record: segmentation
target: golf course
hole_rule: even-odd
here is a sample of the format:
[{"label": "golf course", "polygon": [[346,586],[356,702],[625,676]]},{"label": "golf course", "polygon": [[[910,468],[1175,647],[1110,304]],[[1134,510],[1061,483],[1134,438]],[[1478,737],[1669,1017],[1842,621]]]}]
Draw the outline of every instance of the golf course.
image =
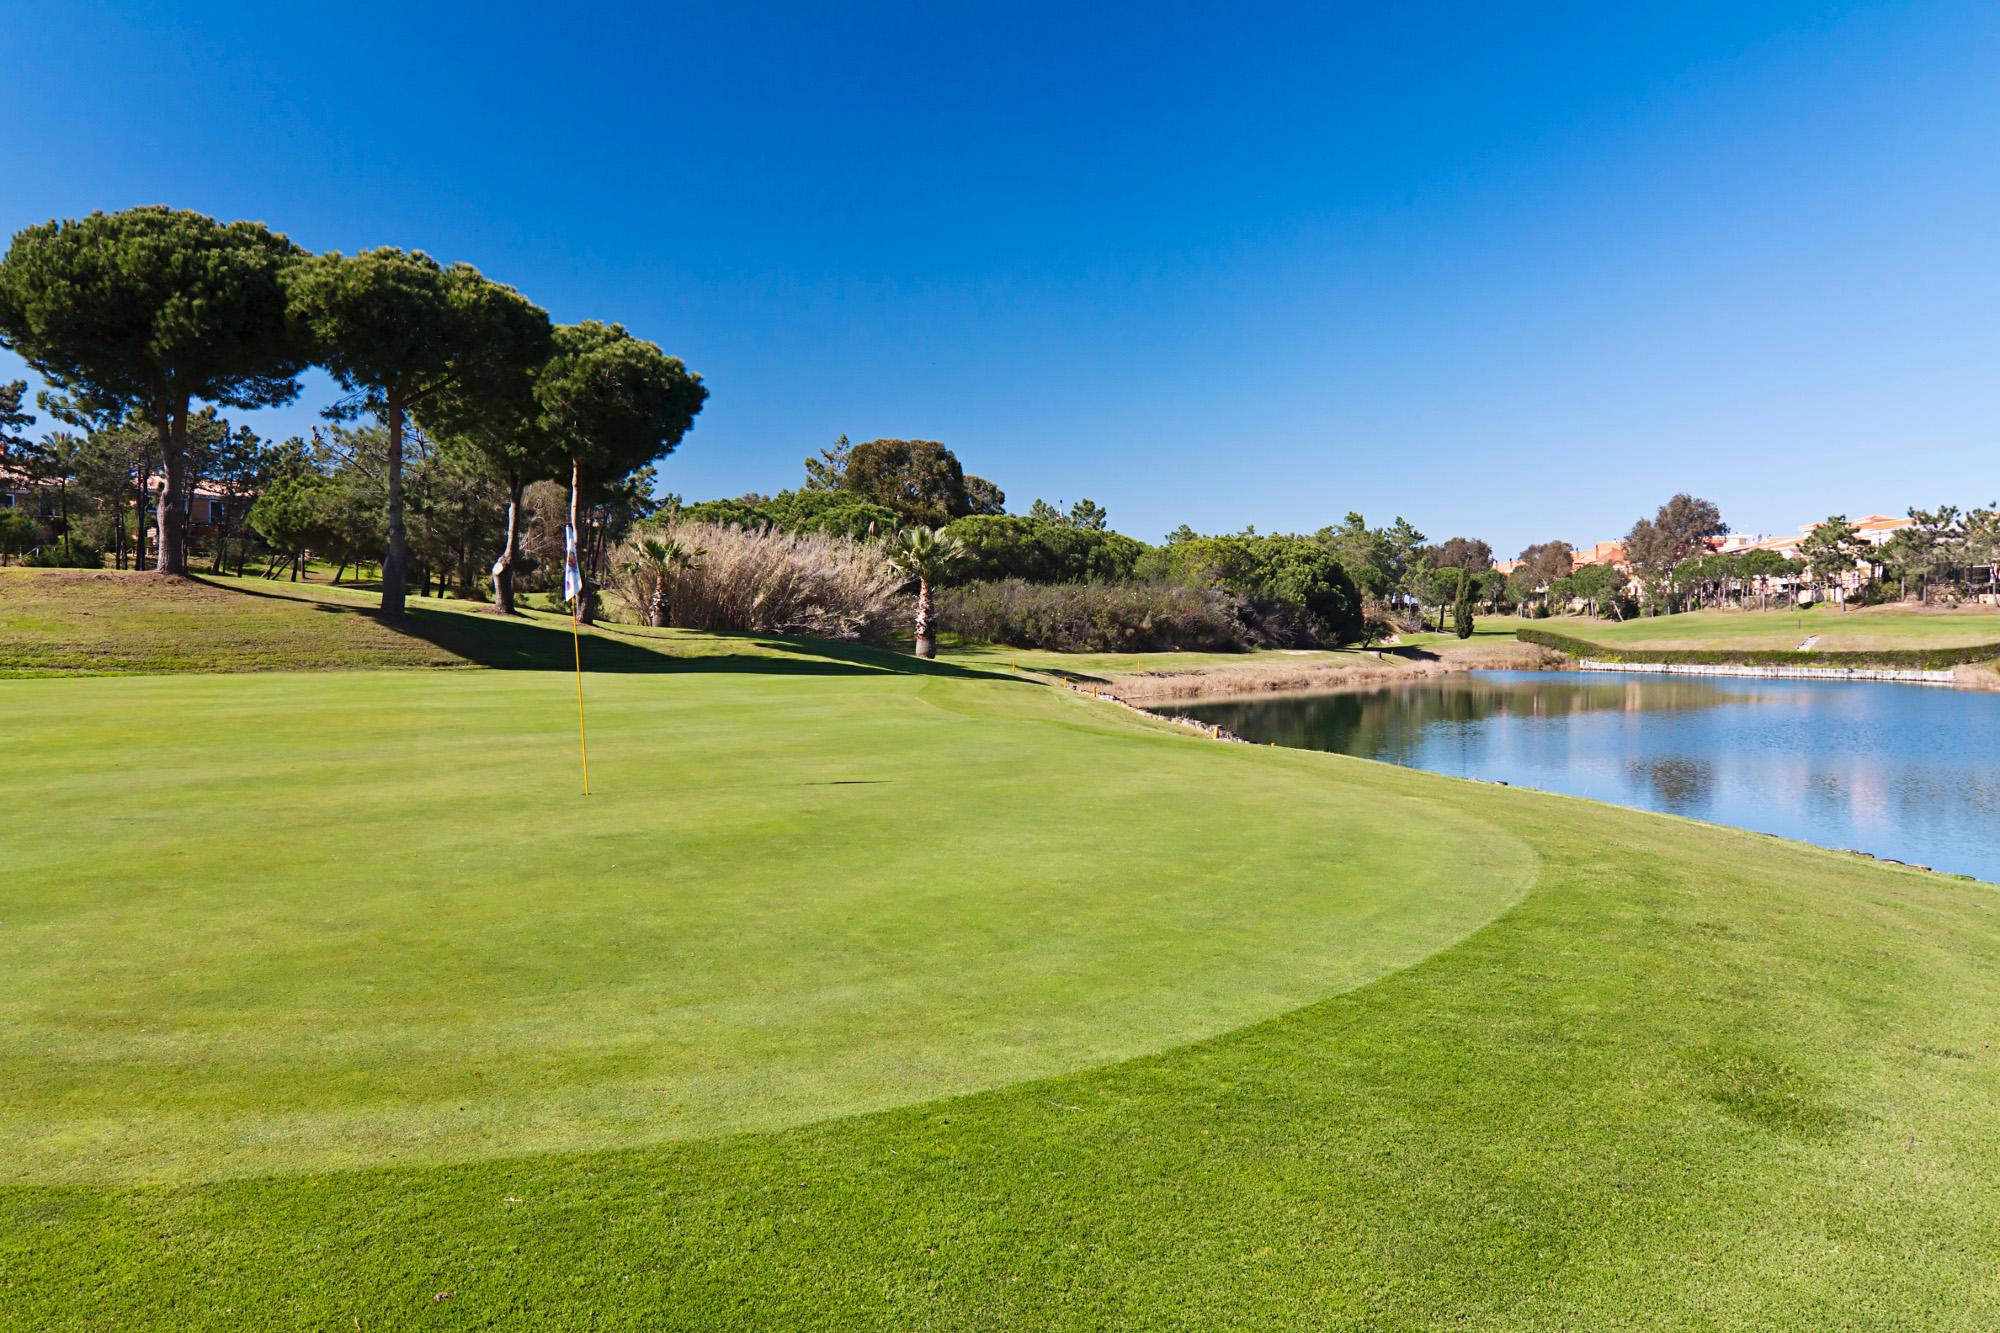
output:
[{"label": "golf course", "polygon": [[1640,616],[1621,621],[1573,616],[1514,622],[1620,648],[1792,650],[1810,638],[1820,651],[1961,647],[2000,642],[2000,610],[1981,604],[1951,610],[1896,604],[1845,609],[1823,603],[1805,609],[1760,611],[1729,609],[1694,611],[1668,616]]},{"label": "golf course", "polygon": [[1060,661],[972,649],[936,663],[843,643],[609,626],[582,637],[591,794],[583,797],[567,622],[502,618],[415,598],[401,624],[367,614],[370,598],[318,586],[0,569],[0,691],[12,720],[0,842],[0,1328],[783,1328],[1980,1327],[2000,1322],[2000,1198],[1991,1187],[2000,1112],[2000,900],[1992,887],[1705,824],[1310,752],[1223,743],[1048,684]]}]

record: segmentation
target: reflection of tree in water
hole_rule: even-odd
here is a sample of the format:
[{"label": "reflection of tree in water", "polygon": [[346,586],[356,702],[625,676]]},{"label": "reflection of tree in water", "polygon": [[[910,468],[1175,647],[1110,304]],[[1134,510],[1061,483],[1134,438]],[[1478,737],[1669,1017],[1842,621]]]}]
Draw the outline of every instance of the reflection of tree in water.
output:
[{"label": "reflection of tree in water", "polygon": [[1661,808],[1677,813],[1685,813],[1707,805],[1716,787],[1716,768],[1710,761],[1672,756],[1628,761],[1627,770],[1634,779],[1645,782],[1651,789]]},{"label": "reflection of tree in water", "polygon": [[1404,762],[1433,728],[1472,726],[1495,718],[1560,719],[1588,713],[1684,710],[1711,706],[1739,698],[1706,681],[1664,678],[1587,679],[1496,678],[1474,674],[1455,674],[1377,690],[1254,701],[1196,704],[1179,711],[1222,726],[1250,740]]}]

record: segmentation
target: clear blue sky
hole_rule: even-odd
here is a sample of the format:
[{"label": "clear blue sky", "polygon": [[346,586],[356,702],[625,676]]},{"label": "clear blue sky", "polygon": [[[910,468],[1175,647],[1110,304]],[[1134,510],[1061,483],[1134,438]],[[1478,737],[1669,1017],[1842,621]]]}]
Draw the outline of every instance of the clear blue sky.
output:
[{"label": "clear blue sky", "polygon": [[[685,358],[712,386],[711,402],[664,477],[691,499],[796,485],[801,458],[840,434],[940,438],[1023,509],[1033,497],[1098,499],[1120,528],[1153,540],[1168,528],[1310,530],[1357,508],[1379,523],[1402,512],[1433,536],[1484,535],[1505,555],[1534,539],[1612,537],[1679,488],[1710,496],[1738,530],[1786,530],[1817,516],[2000,495],[2000,9],[1990,5],[1149,6],[631,7],[78,5],[0,0],[0,228],[151,201],[266,221],[313,249],[399,244],[474,263],[567,319],[616,319]],[[266,429],[303,428],[330,393],[317,381]]]}]

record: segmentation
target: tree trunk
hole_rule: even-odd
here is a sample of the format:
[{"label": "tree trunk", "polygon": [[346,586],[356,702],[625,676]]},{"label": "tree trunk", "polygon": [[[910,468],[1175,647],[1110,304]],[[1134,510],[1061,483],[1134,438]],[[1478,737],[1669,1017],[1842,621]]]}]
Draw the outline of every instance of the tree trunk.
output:
[{"label": "tree trunk", "polygon": [[935,655],[933,592],[929,580],[919,579],[916,612],[914,652],[916,656],[923,659],[934,659]]},{"label": "tree trunk", "polygon": [[168,411],[159,433],[163,454],[163,484],[156,506],[157,548],[156,573],[184,576],[187,571],[183,492],[185,482],[187,401],[183,399]]},{"label": "tree trunk", "polygon": [[652,627],[665,627],[668,609],[667,594],[667,573],[664,569],[658,572],[651,593],[648,611],[648,624]]},{"label": "tree trunk", "polygon": [[407,557],[407,536],[404,522],[403,462],[404,408],[400,392],[389,396],[384,415],[388,433],[387,486],[387,546],[382,565],[381,611],[387,616],[401,616],[405,613]]},{"label": "tree trunk", "polygon": [[146,535],[144,529],[145,508],[147,495],[147,466],[141,461],[135,474],[134,543],[131,569],[136,572],[144,567],[146,556]]},{"label": "tree trunk", "polygon": [[348,562],[343,558],[337,565],[336,572],[332,581],[332,586],[338,586],[345,572]]}]

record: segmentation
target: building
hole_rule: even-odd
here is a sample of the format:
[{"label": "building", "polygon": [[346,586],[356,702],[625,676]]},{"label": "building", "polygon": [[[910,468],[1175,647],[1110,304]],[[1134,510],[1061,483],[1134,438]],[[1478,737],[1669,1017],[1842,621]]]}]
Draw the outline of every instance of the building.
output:
[{"label": "building", "polygon": [[1620,541],[1600,541],[1587,548],[1572,548],[1572,567],[1594,565],[1609,565],[1622,569],[1627,568],[1627,554],[1625,542]]},{"label": "building", "polygon": [[[1708,539],[1709,549],[1722,554],[1737,554],[1768,549],[1786,559],[1803,560],[1802,541],[1820,526],[1820,521],[1801,525],[1796,536],[1773,536],[1735,533]],[[1624,541],[1612,540],[1572,548],[1572,569],[1607,564],[1629,575],[1625,591],[1634,598],[1641,594],[1641,581],[1631,570]],[[1896,533],[1914,525],[1915,519],[1872,514],[1851,522],[1860,541],[1875,549],[1887,544]],[[1817,587],[1809,575],[1775,576],[1765,581],[1764,591],[1811,602]],[[1858,560],[1854,569],[1836,581],[1833,594],[1842,599],[1882,573],[1879,561]],[[1495,567],[1510,574],[1522,564],[1521,560],[1501,562]]]},{"label": "building", "polygon": [[[191,537],[212,537],[227,524],[241,526],[253,498],[248,496],[231,497],[216,489],[197,484],[189,497],[186,529]],[[27,510],[52,523],[60,518],[61,504],[56,487],[38,486],[19,470],[0,465],[0,510],[13,509]],[[153,477],[147,481],[146,514],[149,525],[164,483],[163,478]],[[133,503],[128,494],[126,505]]]}]

